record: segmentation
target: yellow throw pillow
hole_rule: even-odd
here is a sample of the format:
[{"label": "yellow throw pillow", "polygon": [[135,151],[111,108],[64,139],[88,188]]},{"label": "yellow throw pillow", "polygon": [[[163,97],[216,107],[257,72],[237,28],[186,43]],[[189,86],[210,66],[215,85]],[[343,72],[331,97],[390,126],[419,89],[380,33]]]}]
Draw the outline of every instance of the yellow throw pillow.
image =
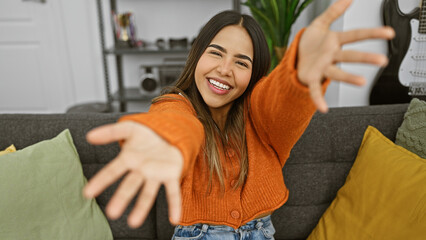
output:
[{"label": "yellow throw pillow", "polygon": [[403,239],[420,240],[426,239],[426,160],[395,144],[380,133],[376,128],[369,126],[366,131],[356,159],[343,187],[339,190],[336,197],[321,218],[318,224],[307,240],[318,240],[322,239],[333,240],[352,240],[368,239],[381,240],[399,240]]},{"label": "yellow throw pillow", "polygon": [[12,145],[5,149],[6,150],[0,151],[0,156],[4,155],[8,153],[15,152],[16,150],[15,146],[12,144]]}]

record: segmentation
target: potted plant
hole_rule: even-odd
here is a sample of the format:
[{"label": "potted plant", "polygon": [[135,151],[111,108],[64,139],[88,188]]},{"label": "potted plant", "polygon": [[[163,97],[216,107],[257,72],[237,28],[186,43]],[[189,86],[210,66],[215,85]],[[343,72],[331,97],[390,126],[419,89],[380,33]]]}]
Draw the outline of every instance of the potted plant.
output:
[{"label": "potted plant", "polygon": [[271,56],[271,66],[270,70],[274,69],[277,64],[279,63],[287,49],[287,47],[292,25],[296,21],[300,14],[313,0],[303,0],[302,2],[299,0],[248,0],[242,4],[249,8],[253,16],[261,26],[266,36]]}]

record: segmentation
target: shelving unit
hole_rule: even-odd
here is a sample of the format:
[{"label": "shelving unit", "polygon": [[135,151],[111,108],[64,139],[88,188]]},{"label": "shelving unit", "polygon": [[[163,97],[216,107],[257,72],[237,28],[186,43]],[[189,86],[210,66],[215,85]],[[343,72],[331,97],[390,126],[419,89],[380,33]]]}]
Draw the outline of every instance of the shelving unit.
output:
[{"label": "shelving unit", "polygon": [[120,48],[115,48],[105,49],[103,52],[106,54],[124,55],[131,54],[153,54],[159,53],[157,54],[166,53],[185,53],[189,52],[189,47],[188,49],[184,48],[170,48],[172,49],[162,48],[147,47],[143,48],[126,48],[128,49]]},{"label": "shelving unit", "polygon": [[[137,88],[124,87],[123,74],[123,57],[126,55],[135,55],[158,54],[165,54],[188,53],[190,48],[159,48],[155,47],[133,48],[106,48],[105,39],[105,29],[103,11],[103,0],[97,0],[98,16],[102,53],[103,67],[104,69],[105,85],[107,100],[107,104],[109,111],[112,111],[113,102],[119,102],[119,111],[123,112],[127,111],[127,103],[133,101],[148,101],[152,99],[152,96],[143,96]],[[115,56],[115,64],[117,75],[118,90],[113,94],[111,91],[109,71],[109,65],[107,59],[108,54]],[[110,8],[110,12],[112,11],[117,12],[117,0],[109,0]],[[240,11],[240,0],[233,0],[233,10]],[[117,45],[114,39],[114,46]],[[109,15],[107,19],[111,18]]]}]

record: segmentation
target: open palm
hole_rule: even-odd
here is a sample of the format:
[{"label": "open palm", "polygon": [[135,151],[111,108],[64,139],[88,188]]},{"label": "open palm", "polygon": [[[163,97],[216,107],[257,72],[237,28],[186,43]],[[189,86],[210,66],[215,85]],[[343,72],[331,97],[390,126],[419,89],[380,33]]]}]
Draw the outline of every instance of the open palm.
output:
[{"label": "open palm", "polygon": [[338,0],[308,26],[304,32],[301,38],[298,51],[298,60],[297,67],[299,80],[304,84],[309,87],[312,99],[320,112],[327,112],[327,105],[323,97],[321,85],[325,78],[357,85],[362,85],[366,82],[364,77],[355,75],[344,71],[337,67],[335,63],[344,62],[351,62],[373,64],[382,66],[388,63],[386,55],[350,50],[341,50],[344,44],[370,39],[389,39],[394,37],[395,33],[390,27],[385,27],[353,30],[344,32],[334,32],[329,29],[331,24],[344,13],[351,4],[352,0]]},{"label": "open palm", "polygon": [[175,147],[167,142],[149,128],[141,124],[129,121],[124,121],[114,124],[106,125],[93,130],[87,134],[87,138],[90,143],[95,144],[105,144],[117,141],[123,141],[121,151],[118,156],[94,176],[85,187],[84,194],[87,197],[96,197],[109,186],[124,176],[123,180],[111,199],[107,206],[106,211],[109,218],[114,219],[120,217],[132,199],[139,193],[135,206],[128,219],[129,226],[136,227],[142,225],[150,210],[156,198],[160,186],[164,184],[166,189],[170,219],[173,224],[177,224],[180,218],[181,208],[180,183],[180,178],[183,166],[183,158],[180,151]]}]

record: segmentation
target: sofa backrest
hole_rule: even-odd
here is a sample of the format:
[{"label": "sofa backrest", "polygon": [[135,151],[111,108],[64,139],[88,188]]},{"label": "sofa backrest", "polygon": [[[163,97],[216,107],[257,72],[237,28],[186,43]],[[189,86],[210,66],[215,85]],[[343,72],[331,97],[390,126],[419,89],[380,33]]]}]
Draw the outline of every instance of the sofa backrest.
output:
[{"label": "sofa backrest", "polygon": [[[328,114],[315,114],[309,126],[294,148],[283,170],[286,184],[290,191],[288,202],[272,214],[272,220],[276,230],[275,239],[305,239],[316,225],[319,219],[334,198],[338,190],[342,186],[355,158],[365,130],[369,124],[375,127],[393,141],[398,128],[401,124],[408,104],[377,106],[332,108]],[[85,176],[89,178],[117,155],[120,147],[116,143],[104,146],[92,146],[86,142],[85,135],[92,128],[109,123],[116,122],[123,113],[73,113],[71,114],[49,114],[45,115],[35,114],[0,114],[0,150],[14,143],[18,150],[43,140],[52,138],[66,128],[70,129],[73,139],[81,160]],[[115,239],[170,239],[173,232],[173,228],[168,221],[167,204],[163,187],[159,193],[155,204],[143,226],[137,229],[130,229],[127,225],[127,217],[133,205],[128,208],[122,217],[114,221],[109,221]],[[97,202],[103,210],[117,187],[117,183],[109,188],[97,198]]]}]

